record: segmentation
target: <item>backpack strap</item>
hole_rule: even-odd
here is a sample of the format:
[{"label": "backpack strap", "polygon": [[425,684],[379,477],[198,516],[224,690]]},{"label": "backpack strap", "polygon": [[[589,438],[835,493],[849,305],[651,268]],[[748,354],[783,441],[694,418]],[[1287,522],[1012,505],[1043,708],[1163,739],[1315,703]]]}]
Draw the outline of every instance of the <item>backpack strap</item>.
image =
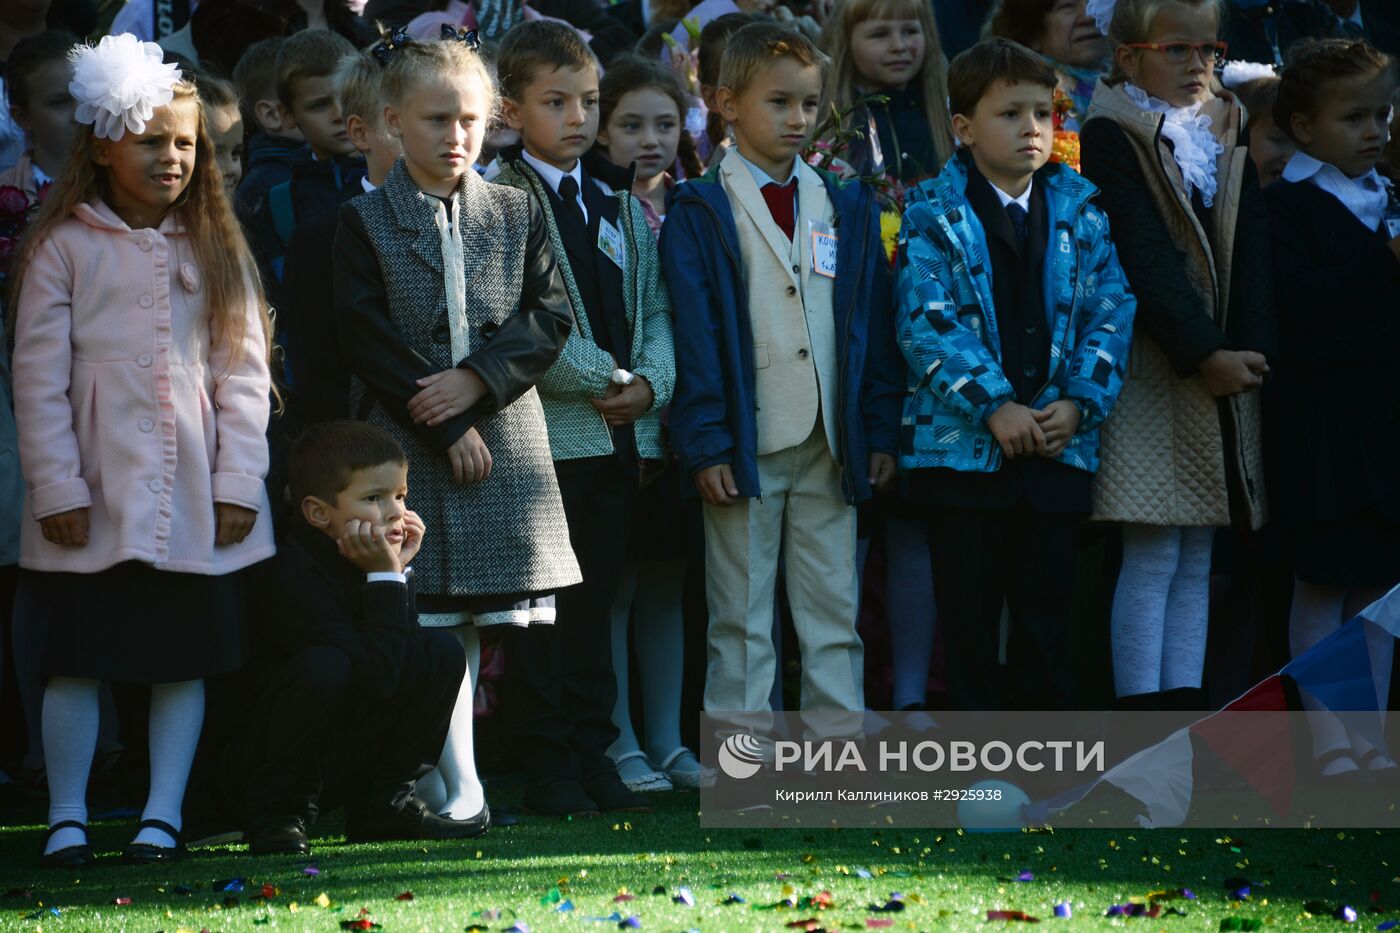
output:
[{"label": "backpack strap", "polygon": [[274,271],[279,281],[283,278],[280,259],[285,253],[296,224],[295,210],[292,198],[290,181],[284,181],[269,188],[267,194],[267,206],[270,212],[273,228],[280,245],[279,258],[273,261]]}]

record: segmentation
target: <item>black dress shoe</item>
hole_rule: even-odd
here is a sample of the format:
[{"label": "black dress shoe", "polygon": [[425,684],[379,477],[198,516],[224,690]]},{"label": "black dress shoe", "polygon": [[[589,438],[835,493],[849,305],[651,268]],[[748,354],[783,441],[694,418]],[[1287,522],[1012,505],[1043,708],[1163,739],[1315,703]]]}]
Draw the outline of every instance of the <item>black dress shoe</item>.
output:
[{"label": "black dress shoe", "polygon": [[44,869],[62,869],[69,870],[91,867],[96,863],[91,847],[87,842],[87,825],[74,820],[64,820],[50,826],[45,838],[45,845],[58,830],[69,828],[79,829],[83,832],[85,841],[81,845],[69,846],[41,856],[40,866]]},{"label": "black dress shoe", "polygon": [[655,810],[642,795],[629,789],[616,775],[587,783],[584,786],[585,791],[598,805],[604,813],[651,813]]},{"label": "black dress shoe", "polygon": [[400,809],[388,806],[357,809],[352,813],[347,813],[347,841],[353,843],[398,840],[442,840],[472,838],[485,832],[489,824],[489,812],[484,807],[482,813],[469,820],[453,820],[434,813],[418,797],[410,795]]},{"label": "black dress shoe", "polygon": [[302,819],[298,817],[292,817],[287,819],[266,824],[249,836],[249,852],[253,855],[306,855],[310,853],[310,847]]},{"label": "black dress shoe", "polygon": [[161,820],[148,819],[140,822],[137,828],[137,834],[148,828],[158,829],[171,837],[176,844],[172,847],[159,846],[153,844],[131,842],[122,852],[122,861],[131,864],[150,864],[175,862],[183,858],[186,853],[180,838],[180,832],[171,825]]},{"label": "black dress shoe", "polygon": [[483,801],[482,809],[474,816],[461,820],[455,820],[445,814],[438,814],[444,819],[454,822],[475,827],[476,831],[469,835],[474,836],[484,834],[496,822],[487,802]]},{"label": "black dress shoe", "polygon": [[564,817],[571,816],[599,815],[601,809],[591,796],[587,794],[579,783],[570,779],[562,778],[528,785],[524,793],[523,802],[526,812],[546,816]]}]

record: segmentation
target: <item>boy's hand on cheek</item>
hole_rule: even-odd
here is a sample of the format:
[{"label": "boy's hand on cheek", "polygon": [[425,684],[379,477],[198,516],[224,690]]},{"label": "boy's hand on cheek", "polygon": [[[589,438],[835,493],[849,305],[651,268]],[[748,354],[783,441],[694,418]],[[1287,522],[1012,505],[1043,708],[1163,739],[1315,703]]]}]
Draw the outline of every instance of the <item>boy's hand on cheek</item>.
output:
[{"label": "boy's hand on cheek", "polygon": [[40,520],[41,530],[44,538],[51,543],[65,547],[83,547],[88,543],[89,520],[90,508],[80,508],[49,516]]},{"label": "boy's hand on cheek", "polygon": [[1043,454],[1047,448],[1045,434],[1031,409],[1016,402],[1006,402],[987,418],[987,424],[1008,459],[1034,453]]},{"label": "boy's hand on cheek", "polygon": [[399,558],[393,551],[385,536],[376,530],[371,522],[351,518],[346,524],[344,533],[337,541],[339,552],[364,573],[402,573],[402,565]]},{"label": "boy's hand on cheek", "polygon": [[230,503],[219,502],[215,504],[216,514],[216,546],[227,546],[241,543],[251,531],[257,519],[258,512]]},{"label": "boy's hand on cheek", "polygon": [[404,525],[405,537],[398,556],[401,566],[407,567],[420,549],[426,529],[425,524],[417,513],[410,511],[406,511],[404,519]]},{"label": "boy's hand on cheek", "polygon": [[705,469],[696,474],[694,480],[697,488],[705,502],[711,505],[722,506],[731,504],[738,499],[738,490],[733,478],[732,467],[727,464],[719,464]]},{"label": "boy's hand on cheek", "polygon": [[1044,455],[1050,457],[1058,456],[1066,447],[1077,431],[1081,420],[1081,411],[1072,401],[1062,399],[1053,402],[1044,409],[1032,412],[1045,437],[1045,445]]},{"label": "boy's hand on cheek", "polygon": [[486,386],[479,376],[471,370],[456,367],[416,380],[422,390],[409,401],[408,410],[415,423],[435,426],[470,409],[486,394]]}]

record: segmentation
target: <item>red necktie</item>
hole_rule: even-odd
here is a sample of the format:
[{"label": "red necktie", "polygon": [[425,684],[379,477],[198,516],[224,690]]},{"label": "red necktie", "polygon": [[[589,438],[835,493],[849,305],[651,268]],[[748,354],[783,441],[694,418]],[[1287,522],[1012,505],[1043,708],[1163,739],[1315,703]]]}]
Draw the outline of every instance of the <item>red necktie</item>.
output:
[{"label": "red necktie", "polygon": [[782,230],[790,242],[794,236],[795,224],[795,196],[798,179],[794,178],[782,186],[772,181],[762,186],[761,192],[775,222]]}]

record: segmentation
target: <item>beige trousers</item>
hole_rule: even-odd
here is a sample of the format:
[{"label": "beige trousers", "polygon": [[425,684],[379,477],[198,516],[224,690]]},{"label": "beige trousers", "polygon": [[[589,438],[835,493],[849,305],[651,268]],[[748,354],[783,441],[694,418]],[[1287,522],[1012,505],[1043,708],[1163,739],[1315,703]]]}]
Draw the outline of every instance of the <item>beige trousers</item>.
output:
[{"label": "beige trousers", "polygon": [[[757,458],[763,499],[742,499],[727,506],[704,505],[709,616],[707,674],[703,707],[710,713],[742,711],[767,713],[777,657],[772,642],[775,585],[781,556],[802,661],[801,710],[863,710],[863,646],[857,634],[856,509],[844,502],[839,465],[832,458],[820,421],[803,444]],[[767,728],[769,716],[738,717],[757,729]]]}]

